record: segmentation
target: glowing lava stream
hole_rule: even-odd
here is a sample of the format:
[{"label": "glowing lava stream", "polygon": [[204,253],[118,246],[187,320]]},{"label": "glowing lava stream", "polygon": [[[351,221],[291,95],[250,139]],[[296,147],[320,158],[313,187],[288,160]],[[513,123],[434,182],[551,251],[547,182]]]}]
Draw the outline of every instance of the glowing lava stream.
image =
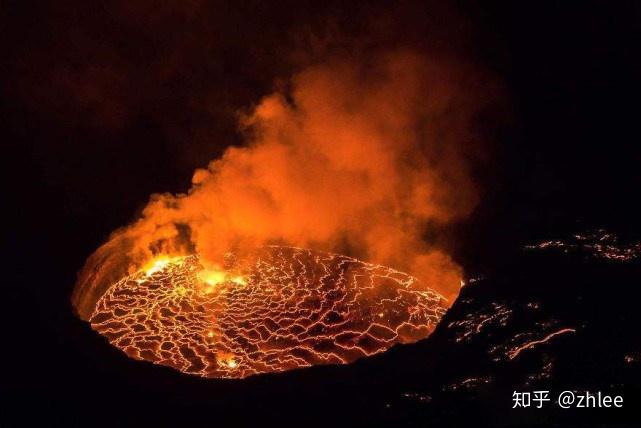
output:
[{"label": "glowing lava stream", "polygon": [[420,283],[416,278],[383,266],[369,264],[350,257],[289,247],[264,247],[246,259],[237,261],[233,269],[237,273],[204,272],[197,256],[163,259],[117,282],[99,299],[90,320],[92,327],[131,357],[171,367],[186,373],[207,377],[240,378],[255,374],[282,371],[319,364],[341,364],[384,351],[396,343],[414,342],[429,336],[448,307],[444,297]]}]

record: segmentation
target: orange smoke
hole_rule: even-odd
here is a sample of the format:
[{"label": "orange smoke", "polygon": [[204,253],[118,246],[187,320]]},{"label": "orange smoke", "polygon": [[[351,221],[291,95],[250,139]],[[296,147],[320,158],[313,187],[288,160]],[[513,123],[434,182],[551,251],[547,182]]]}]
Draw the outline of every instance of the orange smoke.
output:
[{"label": "orange smoke", "polygon": [[470,214],[478,200],[478,191],[471,176],[468,159],[476,142],[470,126],[482,105],[477,83],[461,64],[450,60],[426,58],[409,50],[385,54],[372,61],[337,58],[309,67],[294,76],[283,88],[265,97],[239,121],[248,141],[244,147],[232,147],[206,168],[194,171],[192,188],[185,194],[153,195],[138,221],[118,231],[90,257],[79,277],[73,301],[81,317],[88,318],[99,295],[124,274],[139,269],[154,256],[199,253],[204,264],[222,265],[225,252],[239,252],[265,244],[281,244],[345,253],[411,273],[453,301],[460,287],[461,268],[445,253],[426,240],[426,234],[433,236],[443,227]]}]

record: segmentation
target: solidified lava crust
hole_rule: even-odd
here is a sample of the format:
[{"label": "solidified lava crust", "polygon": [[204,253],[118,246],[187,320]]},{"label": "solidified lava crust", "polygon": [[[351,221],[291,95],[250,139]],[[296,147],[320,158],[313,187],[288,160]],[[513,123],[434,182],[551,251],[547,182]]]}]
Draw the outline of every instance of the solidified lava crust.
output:
[{"label": "solidified lava crust", "polygon": [[386,350],[396,343],[409,343],[425,338],[432,332],[448,307],[444,298],[407,274],[383,266],[370,264],[346,256],[288,247],[263,247],[250,256],[235,263],[235,270],[242,273],[244,281],[225,280],[214,286],[204,283],[199,275],[203,268],[195,255],[175,259],[155,272],[139,271],[118,281],[99,299],[90,320],[92,327],[130,357],[172,367],[182,372],[206,377],[225,378],[242,378],[259,373],[278,372],[314,365],[348,363]]}]

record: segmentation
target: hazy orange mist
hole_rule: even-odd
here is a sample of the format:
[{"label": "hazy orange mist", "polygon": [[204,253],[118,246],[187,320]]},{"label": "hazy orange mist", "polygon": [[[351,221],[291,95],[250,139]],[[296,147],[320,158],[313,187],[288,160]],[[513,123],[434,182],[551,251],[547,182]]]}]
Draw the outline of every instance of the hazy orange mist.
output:
[{"label": "hazy orange mist", "polygon": [[478,192],[472,180],[466,156],[475,139],[470,129],[471,120],[481,107],[480,97],[461,66],[449,60],[426,58],[411,51],[395,51],[377,57],[376,62],[337,58],[308,68],[293,76],[287,87],[265,97],[239,121],[247,137],[247,146],[229,148],[221,158],[194,172],[193,185],[187,194],[154,195],[138,221],[118,231],[90,257],[80,275],[73,301],[82,317],[88,316],[97,297],[126,271],[137,268],[158,253],[200,253],[205,263],[222,264],[223,254],[269,243],[278,243],[341,252],[410,272],[451,300],[458,294],[461,271],[448,255],[424,240],[425,234],[470,214],[478,200]]}]

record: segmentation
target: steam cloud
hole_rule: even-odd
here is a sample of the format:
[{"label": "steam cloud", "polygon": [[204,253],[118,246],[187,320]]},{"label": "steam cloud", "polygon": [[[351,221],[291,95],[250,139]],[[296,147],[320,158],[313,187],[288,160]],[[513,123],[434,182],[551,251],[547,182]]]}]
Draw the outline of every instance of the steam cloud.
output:
[{"label": "steam cloud", "polygon": [[98,297],[114,282],[158,254],[199,253],[206,264],[221,265],[226,251],[240,251],[271,243],[313,248],[344,253],[409,272],[451,300],[458,294],[461,269],[444,251],[425,238],[470,214],[480,198],[472,176],[470,159],[475,151],[474,119],[484,103],[477,76],[467,67],[451,58],[428,57],[411,50],[396,50],[376,55],[376,59],[335,56],[320,63],[309,65],[239,118],[247,145],[228,148],[221,158],[194,172],[191,189],[185,194],[154,194],[138,221],[118,231],[89,258],[80,275],[73,299],[80,316],[88,318]]}]

